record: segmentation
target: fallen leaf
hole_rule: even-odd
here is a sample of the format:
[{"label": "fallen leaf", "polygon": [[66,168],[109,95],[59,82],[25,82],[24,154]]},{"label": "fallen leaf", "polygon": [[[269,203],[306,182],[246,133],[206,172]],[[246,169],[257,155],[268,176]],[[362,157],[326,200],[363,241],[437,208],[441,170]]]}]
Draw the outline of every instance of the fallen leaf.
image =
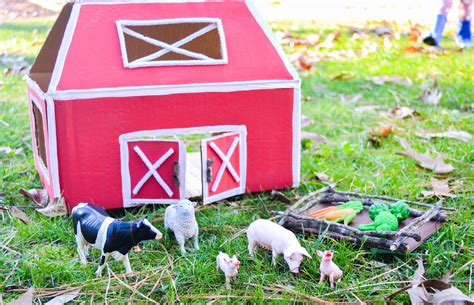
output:
[{"label": "fallen leaf", "polygon": [[22,148],[12,149],[11,147],[5,146],[0,146],[0,154],[3,154],[11,156],[11,155],[15,155],[21,153],[23,149]]},{"label": "fallen leaf", "polygon": [[441,98],[443,94],[443,92],[438,89],[438,86],[436,81],[435,81],[433,86],[431,87],[426,88],[418,98],[420,100],[424,103],[427,104],[434,105],[438,105]]},{"label": "fallen leaf", "polygon": [[386,122],[383,122],[379,123],[379,128],[378,130],[381,137],[387,137],[392,133],[393,125],[390,123]]},{"label": "fallen leaf", "polygon": [[417,53],[421,51],[422,50],[420,46],[416,45],[410,45],[404,48],[404,50],[405,53]]},{"label": "fallen leaf", "polygon": [[366,77],[365,79],[374,83],[378,85],[383,85],[387,83],[391,83],[404,86],[411,86],[412,82],[410,78],[409,77],[403,78],[402,78],[398,76],[376,76],[372,77]]},{"label": "fallen leaf", "polygon": [[354,111],[359,112],[366,112],[379,110],[383,108],[382,106],[378,105],[365,105],[361,106],[354,108]]},{"label": "fallen leaf", "polygon": [[285,195],[281,192],[274,190],[272,190],[271,194],[271,198],[272,200],[276,200],[286,204],[290,204],[291,202],[291,200]]},{"label": "fallen leaf", "polygon": [[310,34],[306,36],[306,39],[309,44],[314,46],[314,45],[318,44],[318,43],[320,39],[320,35],[316,34]]},{"label": "fallen leaf", "polygon": [[30,199],[39,207],[44,207],[48,204],[49,198],[48,193],[46,189],[34,189],[26,190],[22,188],[23,189],[19,189],[19,193],[26,197]]},{"label": "fallen leaf", "polygon": [[333,179],[327,175],[323,173],[314,173],[314,177],[316,181],[318,181],[326,183],[333,183]]},{"label": "fallen leaf", "polygon": [[409,41],[414,43],[418,42],[422,33],[421,28],[419,24],[414,24],[416,25],[411,26],[409,35],[408,39]]},{"label": "fallen leaf", "polygon": [[314,120],[311,118],[303,115],[301,119],[301,127],[303,128],[311,125],[314,124]]},{"label": "fallen leaf", "polygon": [[452,172],[455,169],[449,164],[445,163],[443,154],[441,154],[435,159],[431,158],[428,152],[422,154],[413,149],[409,144],[404,138],[397,137],[396,138],[405,149],[406,150],[397,154],[399,154],[413,159],[423,168],[432,170],[436,174],[444,174]]},{"label": "fallen leaf", "polygon": [[306,54],[303,53],[298,56],[298,60],[299,66],[301,69],[306,71],[311,70],[312,66],[312,64],[309,60]]},{"label": "fallen leaf", "polygon": [[326,137],[325,136],[309,132],[307,132],[303,131],[302,133],[301,131],[301,139],[306,139],[316,144],[319,143],[327,143],[328,141]]},{"label": "fallen leaf", "polygon": [[33,288],[29,288],[24,294],[17,299],[8,304],[11,305],[28,305],[33,303],[33,294],[34,290]]},{"label": "fallen leaf", "polygon": [[418,113],[415,109],[409,107],[403,106],[400,107],[396,107],[391,110],[387,115],[393,118],[399,119],[403,119],[407,117],[412,117],[419,114]]},{"label": "fallen leaf", "polygon": [[457,196],[453,194],[452,195],[448,182],[449,182],[449,178],[447,179],[439,180],[435,178],[432,178],[429,183],[428,185],[431,187],[432,191],[429,191],[423,190],[422,193],[424,197],[438,196],[439,197],[449,197],[454,198]]},{"label": "fallen leaf", "polygon": [[318,47],[323,48],[330,48],[334,47],[334,40],[336,40],[341,34],[338,32],[333,32],[335,33],[330,33],[324,41],[324,42],[318,45]]},{"label": "fallen leaf", "polygon": [[368,139],[368,143],[377,148],[381,146],[382,142],[383,139],[388,137],[392,132],[392,128],[393,128],[392,124],[387,122],[380,122],[377,130],[372,129],[370,130],[370,134]]},{"label": "fallen leaf", "polygon": [[25,224],[27,224],[32,221],[31,220],[30,217],[21,210],[18,208],[14,206],[11,206],[9,209],[12,215],[20,220]]},{"label": "fallen leaf", "polygon": [[451,138],[467,142],[472,139],[472,135],[469,133],[465,131],[445,131],[447,132],[430,133],[422,132],[414,133],[418,136],[423,138],[430,139],[434,137],[438,137]]},{"label": "fallen leaf", "polygon": [[332,80],[346,80],[350,79],[354,77],[355,76],[351,73],[350,73],[343,72],[339,74],[334,76],[333,78],[332,76]]},{"label": "fallen leaf", "polygon": [[388,26],[385,25],[381,26],[376,26],[369,31],[379,36],[391,35],[392,33],[392,29]]},{"label": "fallen leaf", "polygon": [[48,217],[52,217],[59,216],[67,215],[67,209],[64,200],[64,198],[60,197],[62,198],[56,198],[49,202],[47,206],[43,208],[37,209],[35,210],[42,214]]},{"label": "fallen leaf", "polygon": [[43,304],[48,305],[62,305],[72,300],[77,297],[81,289],[77,289],[72,291],[71,291],[55,297],[49,301]]},{"label": "fallen leaf", "polygon": [[356,103],[364,96],[360,93],[352,95],[348,95],[340,94],[339,96],[342,103],[351,104]]}]

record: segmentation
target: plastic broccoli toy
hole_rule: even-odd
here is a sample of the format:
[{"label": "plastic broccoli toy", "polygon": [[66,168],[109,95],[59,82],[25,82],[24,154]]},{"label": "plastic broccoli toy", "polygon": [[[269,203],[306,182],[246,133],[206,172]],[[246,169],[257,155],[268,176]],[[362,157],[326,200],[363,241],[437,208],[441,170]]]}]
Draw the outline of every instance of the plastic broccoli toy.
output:
[{"label": "plastic broccoli toy", "polygon": [[397,231],[398,227],[398,221],[397,217],[388,211],[382,211],[378,213],[378,214],[375,218],[373,223],[367,224],[362,224],[358,226],[359,230],[364,231]]},{"label": "plastic broccoli toy", "polygon": [[399,221],[402,221],[406,219],[410,214],[408,205],[403,201],[397,201],[396,203],[391,206],[389,210],[392,214],[396,216]]},{"label": "plastic broccoli toy", "polygon": [[369,216],[372,220],[376,220],[375,219],[379,213],[383,211],[387,211],[388,213],[389,209],[388,206],[386,204],[379,202],[372,204],[369,209]]}]

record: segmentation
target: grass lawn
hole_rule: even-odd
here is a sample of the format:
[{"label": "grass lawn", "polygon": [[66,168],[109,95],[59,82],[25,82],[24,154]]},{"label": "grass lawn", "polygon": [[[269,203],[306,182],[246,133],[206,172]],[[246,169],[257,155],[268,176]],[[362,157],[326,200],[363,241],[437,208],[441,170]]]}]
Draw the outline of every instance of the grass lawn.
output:
[{"label": "grass lawn", "polygon": [[[254,261],[248,258],[246,236],[240,234],[252,220],[270,217],[270,211],[286,209],[283,204],[271,200],[268,193],[255,194],[199,208],[197,218],[201,228],[199,251],[190,251],[186,257],[182,257],[173,236],[169,235],[159,242],[142,243],[142,253],[130,253],[132,269],[138,272],[134,277],[118,276],[125,271],[122,264],[110,261],[110,267],[119,280],[105,270],[103,279],[94,279],[94,273],[99,257],[98,251],[91,251],[93,262],[84,268],[79,262],[70,217],[47,218],[29,208],[23,209],[33,220],[26,225],[0,209],[0,244],[3,248],[0,253],[0,293],[5,302],[15,299],[29,287],[34,287],[42,303],[48,299],[40,297],[55,287],[81,287],[81,295],[74,301],[97,302],[157,301],[161,303],[176,302],[203,302],[213,300],[244,301],[285,300],[289,302],[309,300],[300,293],[335,301],[369,300],[382,302],[383,297],[397,290],[410,280],[419,257],[425,258],[426,278],[439,278],[447,273],[454,274],[452,282],[466,294],[470,294],[469,279],[472,275],[473,239],[472,204],[474,185],[474,141],[464,142],[455,139],[439,138],[428,140],[416,136],[414,132],[460,130],[474,134],[473,50],[458,52],[451,38],[444,39],[447,50],[444,54],[403,51],[409,44],[407,27],[391,25],[393,37],[388,42],[374,33],[366,33],[359,39],[346,27],[312,24],[300,25],[280,23],[271,25],[276,32],[292,32],[292,41],[316,33],[323,40],[336,31],[341,35],[327,49],[310,47],[308,53],[323,57],[308,71],[301,71],[303,95],[302,113],[315,121],[303,130],[326,136],[327,144],[305,145],[302,156],[302,185],[299,190],[286,190],[286,195],[302,195],[325,185],[313,179],[315,172],[324,173],[335,180],[339,189],[435,203],[437,198],[424,199],[421,193],[434,175],[431,171],[420,168],[411,159],[395,154],[403,149],[393,136],[405,137],[414,148],[422,152],[428,150],[433,154],[443,153],[456,170],[449,174],[456,198],[448,198],[445,204],[457,209],[449,221],[423,245],[412,254],[401,256],[374,253],[369,249],[324,237],[299,235],[300,242],[315,257],[304,261],[300,276],[292,276],[281,256],[276,268],[271,266],[271,252],[259,251]],[[23,149],[18,153],[0,153],[0,197],[5,205],[33,206],[17,192],[19,188],[40,188],[39,179],[34,169],[27,106],[25,83],[21,75],[3,72],[0,76],[0,146]],[[31,64],[52,22],[38,21],[3,23],[0,27],[0,49],[5,52],[3,58],[24,57]],[[335,251],[335,261],[344,272],[344,278],[333,291],[326,285],[319,285],[319,262],[315,249],[330,249]],[[230,293],[225,290],[223,274],[215,272],[215,257],[219,251],[237,255],[242,263],[237,282]],[[164,207],[155,206],[114,212],[115,216],[131,220],[146,214],[162,232]],[[427,105],[417,99],[426,84],[430,84],[435,77],[443,94],[439,105]],[[394,131],[376,148],[368,144],[369,130],[378,128],[380,122],[392,123]],[[364,79],[373,76],[390,76],[409,77],[413,83],[408,86],[390,83],[378,85]],[[415,109],[419,115],[399,120],[380,115],[397,106],[407,106]],[[358,52],[368,49],[367,41],[374,52],[335,59],[335,51],[354,50]],[[292,58],[302,52],[300,44],[284,45]],[[355,103],[342,103],[341,94],[349,99],[356,94],[362,94]],[[378,105],[381,109],[373,111],[359,111],[363,105]],[[403,294],[396,298],[398,303],[408,303],[408,296]],[[333,80],[342,73],[347,73],[349,79]],[[2,70],[11,65],[3,60]],[[369,23],[366,28],[376,27]]]}]

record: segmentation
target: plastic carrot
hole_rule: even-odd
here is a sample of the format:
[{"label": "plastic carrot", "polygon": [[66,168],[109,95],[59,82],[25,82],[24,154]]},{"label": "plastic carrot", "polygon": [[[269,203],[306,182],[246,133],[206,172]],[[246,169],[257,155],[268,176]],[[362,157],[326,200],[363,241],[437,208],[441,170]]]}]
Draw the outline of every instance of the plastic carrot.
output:
[{"label": "plastic carrot", "polygon": [[346,209],[342,209],[342,210],[337,209],[333,211],[327,212],[329,213],[324,214],[323,218],[327,219],[328,220],[333,220],[338,218],[343,217],[354,212],[354,210],[350,208]]},{"label": "plastic carrot", "polygon": [[321,218],[327,213],[331,211],[337,210],[337,207],[333,206],[325,208],[324,208],[313,212],[307,215],[310,217],[317,218]]}]

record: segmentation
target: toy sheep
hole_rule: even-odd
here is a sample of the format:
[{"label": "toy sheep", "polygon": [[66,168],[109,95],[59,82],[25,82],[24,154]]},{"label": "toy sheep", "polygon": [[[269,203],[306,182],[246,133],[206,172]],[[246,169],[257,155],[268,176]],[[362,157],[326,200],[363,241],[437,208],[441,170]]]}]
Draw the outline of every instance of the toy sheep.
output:
[{"label": "toy sheep", "polygon": [[175,237],[181,249],[182,256],[186,254],[185,245],[186,239],[192,239],[195,249],[198,250],[199,249],[198,238],[199,229],[195,217],[194,204],[190,201],[185,199],[180,201],[175,205],[171,205],[167,207],[165,211],[165,215],[164,219],[165,229],[169,229],[174,232]]},{"label": "toy sheep", "polygon": [[332,261],[333,257],[333,252],[331,251],[325,251],[323,252],[319,250],[317,250],[317,255],[321,257],[321,261],[320,268],[321,274],[319,284],[323,283],[324,280],[326,276],[329,276],[330,286],[332,288],[334,288],[334,279],[338,279],[338,283],[340,281],[343,275],[343,273],[337,265]]},{"label": "toy sheep", "polygon": [[226,289],[229,290],[231,289],[230,283],[232,278],[235,282],[237,276],[238,270],[240,266],[240,263],[235,254],[231,259],[228,254],[220,252],[219,253],[219,254],[216,258],[217,271],[219,268],[223,272],[224,272],[226,280]]}]

